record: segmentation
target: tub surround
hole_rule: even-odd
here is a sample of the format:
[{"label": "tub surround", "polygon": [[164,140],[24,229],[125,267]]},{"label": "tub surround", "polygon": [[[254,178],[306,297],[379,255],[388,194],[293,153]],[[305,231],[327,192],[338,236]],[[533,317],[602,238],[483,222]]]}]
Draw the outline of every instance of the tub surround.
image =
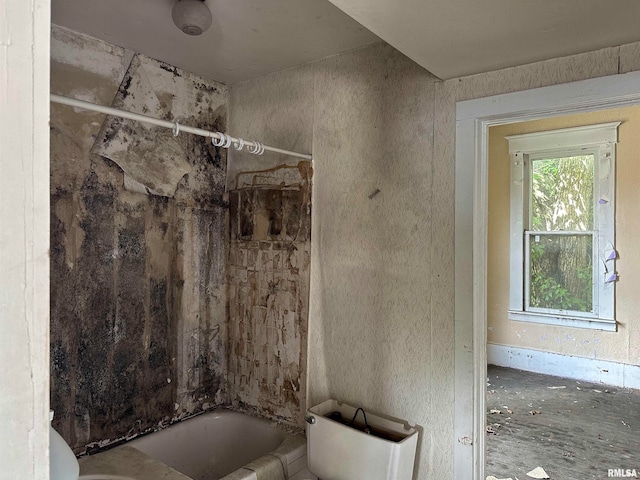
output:
[{"label": "tub surround", "polygon": [[310,162],[305,161],[293,166],[280,165],[268,170],[236,173],[235,189],[230,192],[230,229],[228,298],[229,302],[229,344],[228,376],[230,400],[234,406],[267,417],[302,426],[306,399],[306,362],[309,282],[310,274],[311,188],[312,170]]},{"label": "tub surround", "polygon": [[[225,402],[226,342],[226,300],[225,273],[227,214],[225,196],[226,150],[214,148],[205,138],[184,134],[174,138],[167,132],[128,122],[115,128],[113,118],[52,103],[51,120],[51,407],[56,411],[54,426],[77,453],[131,436],[166,422]],[[117,104],[131,110],[223,131],[227,121],[227,87],[93,38],[53,26],[51,53],[51,92],[106,105]],[[163,158],[153,152],[154,139],[168,138],[192,170],[179,180],[173,196],[146,195],[146,188],[131,191],[133,183],[117,164],[95,152],[102,152],[121,162],[122,144],[144,138],[146,143],[132,146],[139,157]],[[138,172],[136,178],[142,182],[151,180]]]},{"label": "tub surround", "polygon": [[[223,404],[301,428],[306,401],[306,357],[310,266],[311,164],[303,161],[288,167],[236,170],[232,190],[226,194],[226,149],[214,148],[206,139],[185,134],[176,137],[145,125],[53,104],[51,118],[51,405],[56,411],[54,426],[77,453],[90,452]],[[215,130],[226,131],[228,95],[226,87],[141,55],[53,25],[52,34],[52,92]],[[166,179],[162,171],[177,162],[184,166],[175,178]],[[163,167],[140,172],[147,159]],[[169,145],[175,159],[153,149]],[[245,138],[255,138],[261,132],[244,132]]]}]

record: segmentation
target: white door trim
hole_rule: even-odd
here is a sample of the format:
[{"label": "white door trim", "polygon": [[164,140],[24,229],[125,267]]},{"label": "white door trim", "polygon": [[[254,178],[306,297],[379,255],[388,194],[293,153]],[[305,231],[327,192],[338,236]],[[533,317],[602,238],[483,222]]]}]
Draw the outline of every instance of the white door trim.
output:
[{"label": "white door trim", "polygon": [[486,300],[488,159],[487,154],[488,130],[489,126],[640,104],[640,71],[473,100],[458,102],[456,110],[455,203],[455,414],[454,479],[484,480],[485,431],[486,331]]}]

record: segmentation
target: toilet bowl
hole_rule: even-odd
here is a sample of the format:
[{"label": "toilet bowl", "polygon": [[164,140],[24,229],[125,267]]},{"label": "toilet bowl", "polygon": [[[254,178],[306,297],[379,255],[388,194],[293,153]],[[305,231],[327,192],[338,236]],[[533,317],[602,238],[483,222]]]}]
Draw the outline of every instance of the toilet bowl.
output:
[{"label": "toilet bowl", "polygon": [[51,426],[51,422],[54,417],[54,411],[50,410],[50,480],[78,480],[79,476],[79,464],[73,452],[61,435]]}]

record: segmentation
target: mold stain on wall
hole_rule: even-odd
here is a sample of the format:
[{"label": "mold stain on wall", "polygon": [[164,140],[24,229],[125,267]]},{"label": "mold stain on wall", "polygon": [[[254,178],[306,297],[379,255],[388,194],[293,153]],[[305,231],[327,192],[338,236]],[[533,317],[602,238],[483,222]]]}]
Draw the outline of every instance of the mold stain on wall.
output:
[{"label": "mold stain on wall", "polygon": [[[77,453],[147,430],[159,424],[225,402],[226,342],[226,245],[229,212],[225,194],[226,151],[214,148],[205,138],[184,134],[174,139],[168,130],[150,129],[134,122],[126,123],[128,139],[147,138],[150,145],[161,144],[169,135],[190,171],[176,182],[173,195],[150,195],[126,189],[123,169],[93,146],[97,143],[115,150],[123,146],[135,154],[135,146],[115,143],[106,136],[116,121],[99,114],[52,105],[51,120],[51,406],[56,411],[54,426]],[[207,129],[224,130],[227,122],[227,88],[156,61],[55,26],[52,33],[52,92],[174,120]],[[144,158],[162,158],[162,151],[146,151]],[[143,175],[134,180],[144,186],[147,180]]]},{"label": "mold stain on wall", "polygon": [[234,406],[296,425],[302,425],[306,399],[306,361],[310,267],[311,163],[304,161],[293,167],[282,165],[269,170],[239,173],[236,177],[236,189],[230,192],[229,292],[229,326],[228,377],[230,398]]}]

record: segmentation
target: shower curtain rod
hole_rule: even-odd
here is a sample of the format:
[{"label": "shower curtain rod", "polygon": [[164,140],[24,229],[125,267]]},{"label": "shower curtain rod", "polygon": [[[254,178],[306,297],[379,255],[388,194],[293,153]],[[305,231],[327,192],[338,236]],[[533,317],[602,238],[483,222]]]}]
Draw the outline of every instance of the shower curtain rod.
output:
[{"label": "shower curtain rod", "polygon": [[241,139],[219,132],[214,132],[160,119],[145,115],[104,106],[72,98],[54,94],[50,94],[50,100],[56,103],[129,119],[171,129],[176,136],[181,132],[189,133],[205,137],[210,137],[216,146],[222,146],[228,148],[233,144],[236,149],[240,150],[244,147],[248,147],[249,152],[261,155],[264,150],[310,160],[312,160],[312,156],[261,144],[260,142]]}]

